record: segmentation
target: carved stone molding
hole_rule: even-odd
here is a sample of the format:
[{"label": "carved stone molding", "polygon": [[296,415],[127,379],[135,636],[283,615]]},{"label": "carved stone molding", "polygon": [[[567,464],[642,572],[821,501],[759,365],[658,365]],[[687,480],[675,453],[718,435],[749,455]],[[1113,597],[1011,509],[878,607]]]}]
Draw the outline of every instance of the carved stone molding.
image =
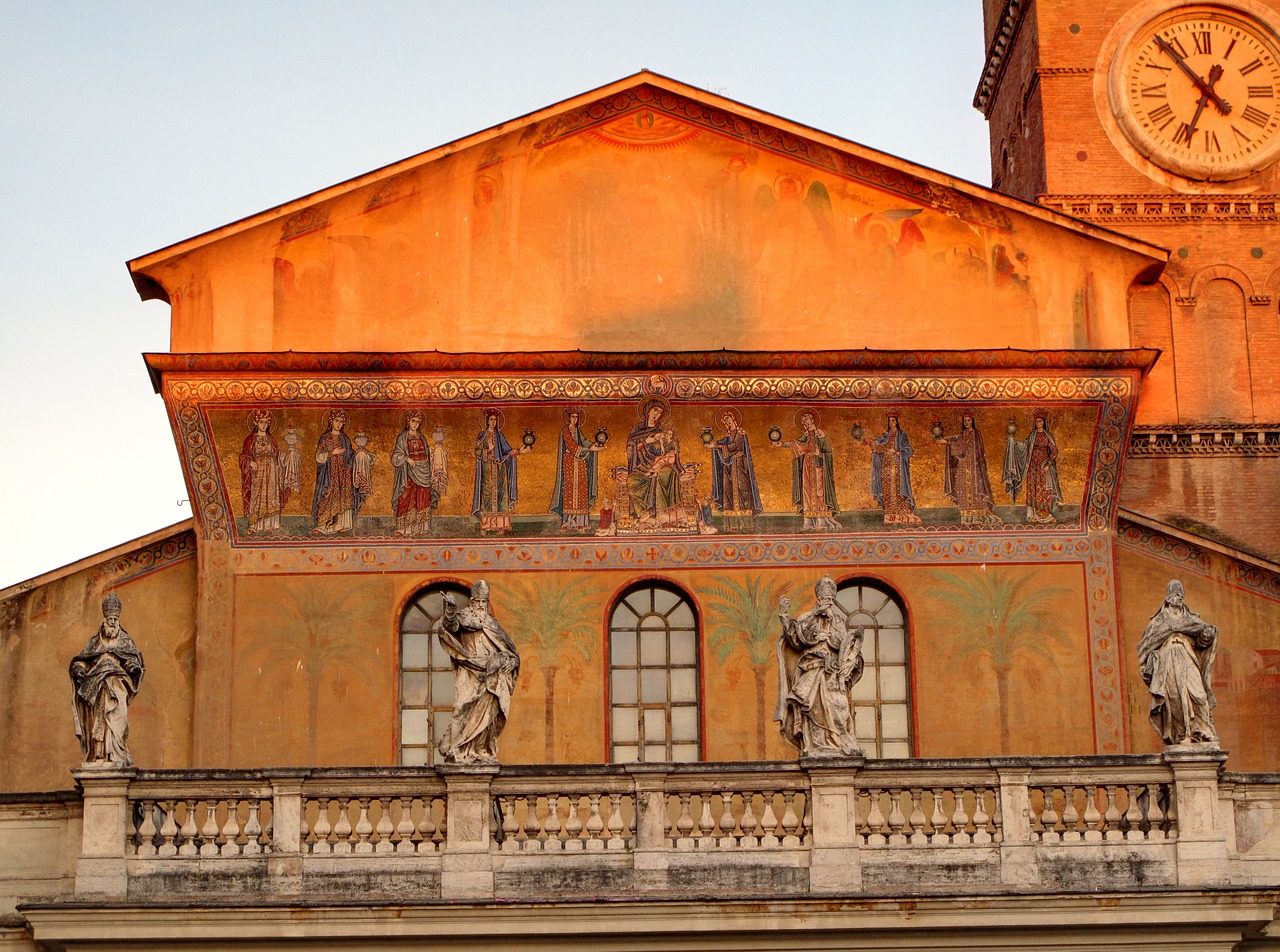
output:
[{"label": "carved stone molding", "polygon": [[1272,296],[1263,294],[1261,295],[1250,295],[1248,299],[1250,305],[1263,307],[1268,306],[1272,303]]},{"label": "carved stone molding", "polygon": [[1178,306],[1194,307],[1198,301],[1195,295],[1181,295],[1175,297],[1174,301]]},{"label": "carved stone molding", "polygon": [[991,104],[1008,68],[1008,57],[1025,16],[1029,4],[1020,0],[1006,0],[997,22],[997,26],[988,49],[984,69],[973,99],[973,106],[989,118]]},{"label": "carved stone molding", "polygon": [[1128,455],[1132,457],[1162,457],[1179,456],[1192,457],[1215,456],[1280,456],[1280,424],[1228,424],[1218,427],[1186,425],[1144,426],[1136,428],[1130,438]]},{"label": "carved stone molding", "polygon": [[1068,195],[1046,194],[1038,197],[1039,205],[1083,219],[1116,225],[1126,222],[1231,221],[1265,224],[1280,221],[1280,196],[1272,194],[1244,196],[1224,195],[1171,196],[1131,194]]},{"label": "carved stone molding", "polygon": [[1092,75],[1094,71],[1092,67],[1046,67],[1042,66],[1036,68],[1036,73],[1041,76],[1061,76]]}]

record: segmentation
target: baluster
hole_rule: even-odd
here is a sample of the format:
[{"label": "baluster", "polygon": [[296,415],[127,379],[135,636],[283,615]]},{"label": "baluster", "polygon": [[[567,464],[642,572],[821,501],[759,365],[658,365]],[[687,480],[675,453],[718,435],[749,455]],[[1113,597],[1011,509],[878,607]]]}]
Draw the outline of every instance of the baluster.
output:
[{"label": "baluster", "polygon": [[299,842],[299,847],[300,851],[305,853],[310,851],[310,846],[308,840],[311,830],[307,817],[308,811],[312,802],[304,797],[301,800]]},{"label": "baluster", "polygon": [[881,798],[882,792],[880,788],[873,787],[868,790],[869,798],[869,808],[867,818],[867,828],[866,843],[873,846],[886,845],[887,839],[885,834],[886,824],[886,819],[881,808]]},{"label": "baluster", "polygon": [[1153,840],[1162,840],[1166,838],[1164,824],[1165,816],[1160,801],[1160,792],[1161,788],[1159,784],[1143,784],[1147,821],[1146,820],[1147,838]]},{"label": "baluster", "polygon": [[558,851],[564,849],[564,844],[559,834],[563,828],[560,813],[560,802],[561,796],[557,794],[550,794],[546,796],[547,812],[543,826],[546,835],[542,846],[543,850],[551,850]]},{"label": "baluster", "polygon": [[1054,806],[1054,796],[1057,788],[1049,787],[1043,788],[1044,806],[1042,817],[1043,830],[1041,838],[1043,842],[1059,842],[1061,837],[1057,827],[1059,818]]},{"label": "baluster", "polygon": [[784,802],[784,814],[782,820],[782,827],[784,831],[782,842],[782,847],[797,847],[802,845],[797,832],[801,822],[794,809],[794,800],[797,792],[793,790],[784,790],[783,794]]},{"label": "baluster", "polygon": [[910,792],[912,807],[910,817],[910,843],[917,845],[925,845],[930,841],[925,831],[925,816],[921,804],[923,790],[919,787],[911,787]]},{"label": "baluster", "polygon": [[444,839],[444,823],[443,818],[438,825],[435,818],[435,798],[427,795],[421,798],[423,809],[421,821],[417,824],[418,836],[417,851],[422,853],[439,851],[438,841]]},{"label": "baluster", "polygon": [[968,830],[969,819],[964,802],[966,790],[963,786],[958,786],[953,789],[954,806],[952,820],[954,831],[951,837],[952,844],[966,844],[971,842],[972,838]]},{"label": "baluster", "polygon": [[1085,810],[1082,818],[1085,826],[1084,839],[1088,842],[1101,842],[1103,838],[1104,821],[1103,814],[1097,809],[1097,798],[1101,789],[1105,796],[1106,788],[1093,785],[1085,786]]},{"label": "baluster", "polygon": [[197,839],[199,831],[195,818],[196,808],[196,801],[192,800],[177,801],[182,804],[185,812],[183,823],[181,827],[181,841],[178,851],[178,855],[191,856],[197,855],[198,849]]},{"label": "baluster", "polygon": [[722,811],[718,822],[720,836],[717,842],[720,848],[735,848],[740,844],[734,834],[737,825],[737,820],[734,814],[733,805],[733,793],[721,793],[721,800]]},{"label": "baluster", "polygon": [[[589,794],[590,810],[586,825],[587,839],[586,845],[587,849],[598,850],[603,849],[605,845],[601,835],[605,825],[601,815],[599,803],[602,795],[598,793]],[[575,818],[577,814],[576,808],[574,814]]]},{"label": "baluster", "polygon": [[512,796],[504,796],[499,798],[499,802],[502,812],[502,828],[503,836],[500,850],[507,852],[519,851],[520,847],[518,836],[520,828],[516,815],[516,798]]},{"label": "baluster", "polygon": [[[983,842],[993,842],[998,843],[1003,842],[1002,826],[1003,820],[999,787],[994,787],[990,789],[992,801],[992,810],[989,816],[983,819],[991,828],[990,836]],[[985,798],[986,792],[984,788],[983,797]]]},{"label": "baluster", "polygon": [[699,849],[709,849],[716,847],[716,840],[714,836],[716,825],[712,815],[711,806],[712,793],[703,792],[698,794],[701,805],[701,809],[697,826],[697,845]]},{"label": "baluster", "polygon": [[[399,810],[398,818],[394,828],[395,841],[393,845],[393,851],[397,853],[413,853],[417,849],[413,838],[416,831],[412,816],[414,797],[407,796],[394,798],[395,803]],[[388,819],[391,809],[388,805]]]},{"label": "baluster", "polygon": [[683,792],[679,794],[680,800],[680,811],[676,823],[676,829],[679,834],[675,844],[677,849],[691,850],[696,845],[690,835],[694,826],[694,822],[690,812],[689,804],[691,793]]},{"label": "baluster", "polygon": [[240,845],[238,841],[240,832],[239,813],[241,801],[237,798],[230,798],[226,801],[226,817],[221,831],[222,837],[221,856],[235,856],[240,854]]},{"label": "baluster", "polygon": [[1121,822],[1121,828],[1127,841],[1140,841],[1145,839],[1144,822],[1139,793],[1140,785],[1127,783],[1124,787],[1127,797],[1127,807]]},{"label": "baluster", "polygon": [[369,797],[358,797],[359,811],[354,830],[355,837],[354,848],[354,853],[372,853],[374,848],[371,839],[373,828],[369,818]]},{"label": "baluster", "polygon": [[626,848],[626,842],[622,835],[625,828],[622,808],[623,804],[623,795],[611,792],[608,796],[609,804],[609,812],[607,816],[606,827],[609,836],[604,848],[611,850],[621,850]]},{"label": "baluster", "polygon": [[391,820],[391,804],[394,798],[388,797],[379,797],[377,801],[379,808],[379,818],[375,829],[377,837],[375,851],[381,853],[389,853],[394,851],[395,847],[392,838],[394,827]]},{"label": "baluster", "polygon": [[1160,784],[1157,785],[1163,805],[1165,838],[1170,840],[1177,839],[1179,835],[1177,819],[1177,803],[1173,785]]},{"label": "baluster", "polygon": [[813,826],[813,803],[812,788],[805,790],[802,794],[804,801],[804,810],[802,816],[802,829],[798,832],[803,844],[807,845],[811,843],[811,834]]},{"label": "baluster", "polygon": [[664,839],[663,841],[665,846],[674,846],[676,840],[678,836],[678,830],[676,829],[675,822],[671,816],[670,807],[673,795],[669,795],[664,792],[661,798],[661,812],[663,825]]},{"label": "baluster", "polygon": [[199,854],[203,856],[218,855],[219,851],[217,840],[220,829],[216,816],[218,801],[199,801],[203,804],[205,811],[205,821],[201,828],[201,842]]},{"label": "baluster", "polygon": [[333,831],[334,840],[333,849],[334,854],[350,854],[352,850],[352,836],[353,830],[349,814],[351,804],[353,797],[340,797],[336,798],[339,808]]},{"label": "baluster", "polygon": [[738,844],[744,848],[751,848],[758,847],[760,843],[759,832],[759,820],[754,811],[754,800],[756,795],[754,791],[747,790],[742,793],[743,810],[740,822],[742,831],[742,836]]},{"label": "baluster", "polygon": [[246,801],[247,809],[247,815],[244,829],[245,841],[242,848],[242,853],[246,855],[259,855],[262,851],[261,836],[263,832],[259,816],[264,801],[258,798],[252,798]]},{"label": "baluster", "polygon": [[[585,848],[600,849],[603,845],[602,840],[599,846],[593,846],[585,841],[590,835],[589,831],[584,837],[584,825],[580,811],[582,796],[570,794],[566,797],[568,809],[563,826],[564,830],[563,846],[564,850],[581,850]],[[599,828],[603,829],[603,823],[598,814],[598,806],[599,794],[587,795],[594,798],[590,806],[596,820],[600,824]],[[589,828],[591,816],[588,821]]]},{"label": "baluster", "polygon": [[947,844],[952,842],[952,838],[946,831],[948,824],[948,819],[943,810],[943,800],[944,792],[942,788],[930,788],[930,793],[933,803],[933,808],[929,823],[931,828],[930,842],[937,844]]},{"label": "baluster", "polygon": [[317,799],[318,809],[317,819],[314,829],[316,838],[311,852],[321,854],[328,854],[334,852],[333,844],[330,838],[333,830],[329,817],[329,811],[330,797],[320,797]]},{"label": "baluster", "polygon": [[1063,842],[1077,842],[1082,840],[1083,838],[1078,828],[1080,817],[1075,801],[1078,790],[1075,786],[1069,785],[1063,788],[1064,798],[1064,809],[1062,817],[1064,828],[1062,838]]},{"label": "baluster", "polygon": [[906,821],[901,809],[901,790],[890,790],[891,811],[888,822],[891,831],[888,837],[889,845],[903,845],[907,843],[907,837],[902,831]]},{"label": "baluster", "polygon": [[1107,798],[1107,807],[1103,819],[1104,838],[1108,841],[1119,841],[1124,839],[1124,833],[1121,827],[1122,814],[1119,809],[1118,802],[1121,785],[1109,784],[1102,788]]},{"label": "baluster", "polygon": [[141,805],[143,816],[142,821],[139,825],[137,831],[136,855],[143,857],[156,856],[157,850],[154,842],[157,830],[154,820],[153,811],[160,808],[155,801],[147,800],[137,801]]},{"label": "baluster", "polygon": [[974,810],[972,820],[975,829],[972,838],[972,843],[985,845],[993,842],[994,837],[990,827],[994,825],[998,831],[1000,819],[1000,813],[998,801],[993,803],[993,809],[991,813],[987,813],[986,804],[987,787],[975,786],[974,790],[975,798]]},{"label": "baluster", "polygon": [[777,848],[780,844],[780,840],[777,835],[779,828],[778,821],[774,808],[775,790],[764,790],[762,794],[763,810],[761,824],[760,846],[766,848]]},{"label": "baluster", "polygon": [[176,801],[163,801],[162,806],[164,813],[164,819],[160,829],[161,843],[157,851],[160,856],[173,856],[177,854],[178,849],[175,841],[179,832],[175,817],[176,809]]},{"label": "baluster", "polygon": [[541,825],[537,814],[538,796],[526,796],[522,797],[526,805],[526,814],[523,826],[525,837],[522,845],[524,850],[538,850],[542,848],[541,834]]}]

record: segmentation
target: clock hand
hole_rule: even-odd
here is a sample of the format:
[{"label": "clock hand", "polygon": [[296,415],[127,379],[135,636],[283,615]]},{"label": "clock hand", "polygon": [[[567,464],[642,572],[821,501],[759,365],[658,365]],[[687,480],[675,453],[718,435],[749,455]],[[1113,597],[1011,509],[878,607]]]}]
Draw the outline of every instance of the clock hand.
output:
[{"label": "clock hand", "polygon": [[1188,125],[1186,135],[1188,148],[1191,144],[1191,141],[1194,137],[1198,123],[1203,111],[1207,106],[1209,101],[1207,97],[1202,97],[1197,101],[1197,105],[1192,119]]},{"label": "clock hand", "polygon": [[[1157,34],[1153,39],[1158,48],[1172,59],[1177,66],[1190,78],[1200,93],[1216,106],[1220,113],[1227,116],[1231,111],[1231,106],[1214,91],[1211,83],[1207,83],[1197,75],[1175,48]],[[1215,66],[1219,76],[1221,76],[1221,66]]]}]

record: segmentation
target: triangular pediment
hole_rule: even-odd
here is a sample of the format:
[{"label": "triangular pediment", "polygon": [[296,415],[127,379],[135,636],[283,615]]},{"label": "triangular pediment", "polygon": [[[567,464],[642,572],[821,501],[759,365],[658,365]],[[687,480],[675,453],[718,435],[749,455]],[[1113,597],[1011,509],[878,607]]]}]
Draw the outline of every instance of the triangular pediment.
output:
[{"label": "triangular pediment", "polygon": [[142,294],[171,301],[174,350],[477,350],[948,347],[1126,347],[1125,292],[1136,279],[1150,280],[1164,259],[1158,249],[650,73],[643,73],[135,260],[130,265]]}]

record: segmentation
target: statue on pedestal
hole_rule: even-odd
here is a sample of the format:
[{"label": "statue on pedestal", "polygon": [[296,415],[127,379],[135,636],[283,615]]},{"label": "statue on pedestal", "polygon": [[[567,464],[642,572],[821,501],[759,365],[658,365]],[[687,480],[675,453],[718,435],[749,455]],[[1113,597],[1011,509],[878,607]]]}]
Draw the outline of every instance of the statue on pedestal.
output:
[{"label": "statue on pedestal", "polygon": [[452,718],[439,744],[439,750],[446,763],[497,765],[497,741],[506,724],[512,695],[519,673],[520,659],[513,641],[489,611],[489,586],[482,579],[474,584],[469,606],[459,612],[454,596],[447,592],[443,597],[443,613],[439,633],[440,644],[450,656],[455,675],[455,700]]},{"label": "statue on pedestal", "polygon": [[1150,690],[1150,720],[1165,745],[1217,744],[1219,739],[1212,720],[1212,708],[1216,704],[1211,688],[1212,667],[1216,651],[1218,630],[1184,605],[1184,588],[1179,580],[1168,582],[1164,602],[1147,624],[1138,646],[1141,677]]},{"label": "statue on pedestal", "polygon": [[781,635],[777,649],[779,668],[779,697],[774,719],[780,722],[783,739],[799,749],[802,757],[845,757],[861,755],[854,728],[850,691],[863,673],[862,647],[864,628],[848,630],[843,612],[835,603],[836,585],[829,576],[825,576],[815,585],[816,607],[792,619],[790,615],[790,602],[785,596],[780,602]]},{"label": "statue on pedestal", "polygon": [[84,753],[86,766],[130,766],[133,761],[128,749],[128,706],[138,690],[144,674],[143,660],[140,652],[128,634],[120,626],[121,602],[114,593],[109,593],[102,601],[103,620],[97,632],[70,664],[69,673],[74,686],[74,704],[75,730]]}]

